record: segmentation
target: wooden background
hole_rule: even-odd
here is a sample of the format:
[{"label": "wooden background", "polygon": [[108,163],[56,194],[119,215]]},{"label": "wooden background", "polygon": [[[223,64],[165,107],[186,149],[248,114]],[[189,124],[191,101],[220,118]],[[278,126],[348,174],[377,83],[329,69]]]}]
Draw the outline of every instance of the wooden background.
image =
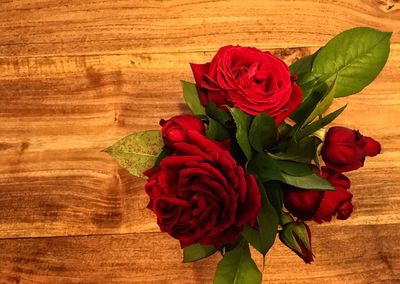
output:
[{"label": "wooden background", "polygon": [[358,95],[337,100],[334,107],[349,103],[348,107],[337,123],[348,127],[359,128],[362,133],[375,137],[383,144],[383,153],[374,159],[368,159],[364,168],[349,175],[353,182],[355,212],[349,220],[320,225],[312,225],[315,262],[307,266],[284,246],[277,244],[268,255],[264,283],[400,283],[400,4],[398,0],[295,0],[226,1],[198,0],[64,0],[0,0],[0,283],[210,283],[219,255],[194,264],[182,264],[178,242],[159,231],[152,213],[145,208],[147,201],[143,188],[144,180],[132,177],[101,150],[125,135],[140,130],[157,128],[159,118],[186,112],[179,84],[180,79],[193,81],[188,62],[208,62],[220,45],[239,44],[271,50],[289,62],[314,51],[337,33],[355,26],[367,26],[393,32],[391,54],[385,69],[376,81]]}]

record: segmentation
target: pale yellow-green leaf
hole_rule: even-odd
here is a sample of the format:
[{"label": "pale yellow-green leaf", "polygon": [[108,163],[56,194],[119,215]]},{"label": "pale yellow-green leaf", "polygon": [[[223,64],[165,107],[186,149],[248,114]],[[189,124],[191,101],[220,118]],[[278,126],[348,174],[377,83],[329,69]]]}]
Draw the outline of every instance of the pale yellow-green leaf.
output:
[{"label": "pale yellow-green leaf", "polygon": [[139,177],[144,177],[143,173],[144,171],[153,167],[155,162],[163,147],[163,142],[160,130],[150,130],[148,131],[138,132],[127,136],[118,141],[113,145],[105,149],[104,151],[110,154],[117,162],[121,167],[129,171],[133,175]]}]

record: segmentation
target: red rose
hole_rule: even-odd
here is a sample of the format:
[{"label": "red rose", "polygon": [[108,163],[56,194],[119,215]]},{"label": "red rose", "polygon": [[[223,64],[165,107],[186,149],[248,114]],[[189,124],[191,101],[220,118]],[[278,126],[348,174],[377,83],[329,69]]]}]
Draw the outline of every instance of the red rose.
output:
[{"label": "red rose", "polygon": [[295,110],[302,100],[302,92],[299,86],[294,82],[287,65],[281,60],[268,52],[263,52],[256,48],[235,46],[226,46],[219,49],[219,50],[210,63],[204,64],[191,64],[192,69],[202,104],[206,105],[210,102],[214,102],[218,106],[222,108],[226,105],[236,107],[251,115],[256,115],[260,113],[266,113],[275,118],[276,124],[279,124]]},{"label": "red rose", "polygon": [[149,177],[145,189],[150,198],[148,206],[156,215],[158,224],[161,230],[168,233],[173,237],[179,240],[182,247],[197,243],[204,245],[213,245],[218,248],[228,243],[233,243],[242,231],[244,224],[254,222],[261,206],[259,189],[253,176],[245,173],[243,169],[222,146],[195,131],[188,130],[186,134],[186,141],[174,143],[173,150],[174,154],[163,159],[158,167],[144,173]]},{"label": "red rose", "polygon": [[319,174],[322,177],[326,179],[335,187],[336,191],[303,190],[292,187],[286,192],[284,202],[286,208],[295,216],[302,220],[309,220],[314,219],[317,223],[322,223],[322,221],[330,221],[332,217],[337,214],[337,218],[344,220],[348,218],[351,215],[353,207],[351,201],[352,195],[348,190],[350,187],[350,181],[346,176],[327,167],[323,167]]},{"label": "red rose", "polygon": [[355,170],[363,166],[366,155],[372,157],[380,153],[381,147],[379,143],[373,139],[362,135],[357,131],[342,127],[331,127],[326,135],[322,151],[322,158],[328,166],[340,172],[345,172]]},{"label": "red rose", "polygon": [[204,135],[205,129],[203,122],[195,116],[191,115],[178,115],[180,116],[175,116],[168,120],[160,120],[160,124],[162,127],[162,135],[165,145],[172,147],[173,144],[177,142],[184,141],[185,139],[185,130],[193,130],[198,132]]}]

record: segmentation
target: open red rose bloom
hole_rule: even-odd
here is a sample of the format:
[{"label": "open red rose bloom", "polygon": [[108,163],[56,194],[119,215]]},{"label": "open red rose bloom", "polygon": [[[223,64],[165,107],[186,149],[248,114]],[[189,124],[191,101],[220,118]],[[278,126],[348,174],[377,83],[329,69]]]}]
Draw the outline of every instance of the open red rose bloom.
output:
[{"label": "open red rose bloom", "polygon": [[203,245],[213,245],[219,249],[228,243],[234,243],[246,223],[250,224],[254,222],[260,210],[261,204],[259,190],[255,179],[251,174],[245,173],[228,151],[218,143],[193,130],[186,129],[184,141],[174,143],[171,149],[171,155],[163,159],[160,165],[146,173],[149,177],[146,187],[146,191],[150,198],[148,206],[157,216],[157,220],[161,230],[167,232],[180,241],[182,247],[199,243]]},{"label": "open red rose bloom", "polygon": [[194,76],[199,93],[200,99],[203,105],[213,102],[219,107],[223,108],[226,106],[236,107],[248,114],[255,115],[262,113],[268,114],[274,118],[278,125],[295,110],[301,102],[302,98],[302,92],[299,86],[295,83],[294,78],[290,74],[288,66],[280,59],[268,52],[263,52],[255,48],[249,47],[227,46],[221,48],[210,63],[202,64],[191,64]]},{"label": "open red rose bloom", "polygon": [[[313,261],[311,242],[312,234],[308,222],[315,221],[313,226],[336,219],[343,220],[349,218],[354,209],[352,204],[351,181],[345,174],[363,167],[367,157],[373,157],[381,153],[381,144],[372,138],[364,135],[359,131],[341,126],[327,127],[331,122],[342,113],[345,107],[335,110],[328,109],[335,97],[342,97],[355,94],[374,79],[365,79],[352,89],[348,76],[339,76],[345,71],[328,69],[340,64],[335,62],[337,53],[330,51],[344,44],[358,44],[354,37],[360,30],[353,29],[334,39],[312,56],[305,57],[288,67],[283,60],[270,53],[252,47],[230,46],[221,47],[209,63],[191,64],[195,83],[182,82],[185,100],[192,114],[177,115],[159,122],[161,129],[141,132],[127,136],[105,151],[113,155],[119,164],[135,175],[147,178],[145,190],[149,198],[147,207],[155,214],[160,230],[177,239],[184,251],[184,262],[196,261],[219,251],[223,257],[217,268],[214,283],[261,283],[261,274],[251,257],[249,245],[265,256],[277,238],[307,263]],[[384,37],[383,33],[367,28],[359,28],[365,34]],[[378,65],[376,61],[369,71],[377,75],[384,64]],[[348,53],[339,63],[347,62],[350,69],[353,53]],[[239,258],[242,267],[238,268],[234,265]],[[233,274],[239,278],[230,280]]]}]

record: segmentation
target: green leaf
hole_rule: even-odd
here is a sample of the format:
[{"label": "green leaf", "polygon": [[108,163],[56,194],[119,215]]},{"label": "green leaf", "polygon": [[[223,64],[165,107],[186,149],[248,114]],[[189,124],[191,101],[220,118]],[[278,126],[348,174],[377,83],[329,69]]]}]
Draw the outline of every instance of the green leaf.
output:
[{"label": "green leaf", "polygon": [[[279,161],[275,160],[267,154],[259,153],[255,157],[249,164],[248,168],[249,172],[254,173],[259,179],[262,183],[273,180],[278,181],[301,188],[305,189],[326,190],[334,190],[334,187],[326,180],[313,173],[308,175],[300,176],[296,176],[288,174],[281,168],[282,165]],[[288,172],[288,168],[286,165],[286,169]]]},{"label": "green leaf", "polygon": [[322,86],[317,90],[319,91],[313,91],[311,95],[309,95],[291,115],[290,118],[296,122],[299,126],[302,126],[304,122],[311,114],[314,110],[318,103],[322,99],[324,95],[322,91],[321,93]]},{"label": "green leaf", "polygon": [[184,263],[193,262],[207,257],[213,254],[217,251],[215,247],[213,246],[205,246],[198,244],[194,244],[183,249],[183,261]]},{"label": "green leaf", "polygon": [[272,205],[266,193],[266,190],[262,184],[263,183],[258,183],[261,193],[262,208],[257,220],[259,226],[259,230],[263,251],[260,251],[264,256],[272,246],[275,241],[279,223],[279,217],[275,209]]},{"label": "green leaf", "polygon": [[263,152],[264,150],[269,148],[277,142],[277,127],[272,117],[266,114],[262,113],[255,116],[251,124],[249,135],[249,141],[251,145],[255,150],[259,152]]},{"label": "green leaf", "polygon": [[153,167],[164,145],[160,130],[150,130],[132,134],[125,137],[120,140],[113,145],[105,149],[104,151],[110,154],[117,162],[121,167],[129,171],[133,175],[139,177],[143,177],[143,172]]},{"label": "green leaf", "polygon": [[318,138],[314,136],[310,136],[303,139],[298,139],[298,141],[292,141],[292,142],[285,151],[276,153],[268,153],[273,158],[279,160],[284,160],[300,162],[309,164],[315,157],[318,147],[322,141]]},{"label": "green leaf", "polygon": [[313,174],[314,172],[310,167],[308,164],[301,163],[290,161],[278,160],[277,163],[282,172],[294,176],[305,176]]},{"label": "green leaf", "polygon": [[251,257],[249,248],[247,242],[241,242],[236,248],[226,253],[223,258],[218,264],[213,283],[216,284],[256,284],[261,283],[262,279],[262,275],[257,266]]},{"label": "green leaf", "polygon": [[248,134],[252,119],[252,117],[248,115],[239,109],[237,108],[229,108],[229,110],[234,119],[236,126],[236,139],[241,149],[245,155],[248,160],[251,160],[252,156],[252,151],[249,140]]},{"label": "green leaf", "polygon": [[196,86],[195,84],[188,82],[184,81],[180,81],[183,89],[183,95],[186,102],[189,107],[194,115],[204,115],[206,114],[204,106],[201,103]]},{"label": "green leaf", "polygon": [[282,186],[282,183],[278,181],[270,181],[266,183],[265,184],[265,188],[267,193],[268,199],[269,199],[277,214],[279,217],[282,213],[283,202],[284,194],[284,190]]},{"label": "green leaf", "polygon": [[277,161],[272,158],[268,155],[264,153],[258,153],[254,158],[254,159],[249,162],[248,169],[250,172],[255,174],[259,178],[261,182],[265,182],[271,180],[279,180],[283,181],[284,180]]},{"label": "green leaf", "polygon": [[260,191],[262,203],[262,207],[257,219],[258,227],[258,231],[246,225],[243,230],[242,234],[248,242],[264,256],[272,246],[275,240],[278,228],[279,222],[279,217],[275,209],[269,200],[266,194],[266,190],[261,183],[258,183]]},{"label": "green leaf", "polygon": [[215,103],[211,102],[209,102],[205,109],[207,116],[215,120],[221,124],[225,126],[232,126],[232,119],[228,112],[225,111],[217,107]]},{"label": "green leaf", "polygon": [[296,133],[296,137],[295,140],[300,140],[307,136],[312,134],[330,123],[335,119],[343,112],[347,105],[346,105],[318,120],[310,124]]},{"label": "green leaf", "polygon": [[284,180],[285,183],[296,187],[304,189],[321,190],[335,190],[335,188],[325,179],[321,177],[316,174],[313,174],[305,176],[294,176],[283,173],[282,173]]},{"label": "green leaf", "polygon": [[[249,243],[251,245],[258,251],[264,255],[265,255],[266,251],[261,240],[260,233],[258,230],[254,229],[249,226],[245,224],[243,228],[242,235]],[[265,250],[265,254],[264,252]]]},{"label": "green leaf", "polygon": [[290,125],[284,122],[282,122],[278,127],[278,137],[281,139],[285,137],[286,135],[290,133],[293,127]]},{"label": "green leaf", "polygon": [[230,138],[230,134],[228,130],[221,124],[215,120],[211,118],[208,119],[209,123],[206,132],[206,136],[215,140],[220,141],[225,139]]},{"label": "green leaf", "polygon": [[378,31],[374,29],[363,27],[358,27],[346,31],[338,35],[331,40],[323,47],[318,52],[313,62],[312,72],[317,77],[319,82],[326,82],[329,86],[337,77],[336,97],[341,97],[350,95],[359,92],[376,78],[386,63],[390,49],[390,41],[391,33]]},{"label": "green leaf", "polygon": [[163,159],[170,155],[170,153],[168,151],[164,150],[162,150],[160,154],[158,156],[154,164],[154,166],[158,166]]},{"label": "green leaf", "polygon": [[303,57],[290,65],[290,72],[292,76],[297,75],[299,79],[301,76],[302,75],[311,72],[312,68],[312,66],[316,53],[314,53],[314,54]]},{"label": "green leaf", "polygon": [[337,81],[334,81],[324,96],[317,104],[314,109],[305,121],[303,122],[301,127],[302,127],[313,121],[316,117],[325,113],[331,105],[335,96],[335,89],[336,84],[334,83]]},{"label": "green leaf", "polygon": [[[314,120],[318,116],[320,116],[329,108],[333,101],[335,93],[335,80],[327,91],[321,91],[323,86],[320,87],[320,91],[314,93],[310,96],[308,100],[301,105],[300,108],[302,112],[295,113],[294,116],[297,122],[296,126],[292,130],[291,134],[296,142],[297,141],[306,136],[299,137],[299,133],[302,128]],[[326,93],[318,102],[317,101],[321,96],[322,93]]]}]

